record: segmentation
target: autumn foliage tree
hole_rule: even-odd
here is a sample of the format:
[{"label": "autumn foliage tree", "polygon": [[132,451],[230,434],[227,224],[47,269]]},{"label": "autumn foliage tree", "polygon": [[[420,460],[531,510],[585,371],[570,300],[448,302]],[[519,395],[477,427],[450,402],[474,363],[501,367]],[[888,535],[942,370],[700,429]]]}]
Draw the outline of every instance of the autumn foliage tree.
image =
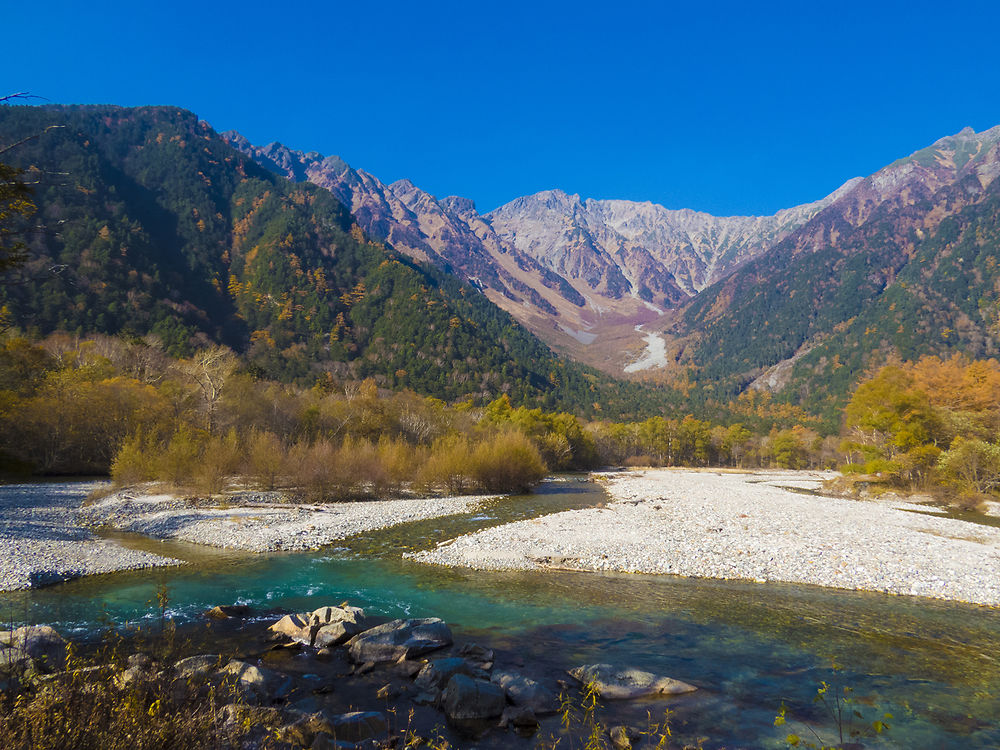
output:
[{"label": "autumn foliage tree", "polygon": [[959,355],[946,360],[932,356],[910,363],[900,363],[884,367],[857,388],[846,409],[843,449],[852,459],[847,469],[880,475],[891,484],[904,487],[925,487],[944,483],[959,492],[986,493],[997,487],[992,475],[994,448],[1000,426],[1000,364],[995,360],[972,361]]}]

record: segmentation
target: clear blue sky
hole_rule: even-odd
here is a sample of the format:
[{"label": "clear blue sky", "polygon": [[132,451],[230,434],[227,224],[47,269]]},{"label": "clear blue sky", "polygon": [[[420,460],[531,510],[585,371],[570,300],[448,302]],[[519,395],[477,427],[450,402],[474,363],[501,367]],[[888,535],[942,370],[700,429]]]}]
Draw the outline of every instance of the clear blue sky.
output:
[{"label": "clear blue sky", "polygon": [[388,182],[405,176],[437,196],[456,194],[473,198],[482,212],[539,189],[558,188],[588,197],[646,200],[721,214],[763,213],[821,197],[854,175],[864,175],[969,124],[977,131],[1000,124],[1000,2],[689,2],[394,2],[100,2],[10,2],[4,10],[3,93],[26,90],[59,103],[172,104],[191,109],[219,130],[236,128],[257,144],[277,140],[295,148],[338,155]]}]

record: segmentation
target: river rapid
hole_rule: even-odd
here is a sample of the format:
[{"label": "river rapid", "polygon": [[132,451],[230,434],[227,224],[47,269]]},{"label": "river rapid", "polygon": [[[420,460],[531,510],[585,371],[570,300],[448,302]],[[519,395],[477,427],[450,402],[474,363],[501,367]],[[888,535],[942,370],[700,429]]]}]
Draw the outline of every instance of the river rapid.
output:
[{"label": "river rapid", "polygon": [[[120,534],[108,536],[126,546],[188,561],[186,566],[99,575],[34,590],[0,594],[0,614],[6,622],[51,624],[69,637],[87,639],[111,622],[122,624],[156,620],[156,589],[166,586],[169,614],[182,626],[200,627],[203,611],[217,604],[248,603],[264,619],[276,612],[308,610],[346,600],[384,617],[437,616],[449,622],[458,638],[488,644],[509,660],[523,660],[561,680],[568,668],[595,662],[629,664],[698,685],[699,692],[666,701],[615,704],[606,710],[606,720],[642,726],[669,708],[675,736],[690,743],[704,737],[704,747],[783,747],[789,731],[820,744],[837,742],[837,724],[813,698],[822,681],[851,689],[856,708],[868,723],[891,712],[891,730],[881,737],[863,740],[865,747],[934,748],[994,748],[1000,746],[1000,610],[919,598],[841,591],[819,587],[569,571],[483,572],[430,566],[402,558],[403,554],[491,525],[605,502],[601,487],[579,476],[544,483],[535,494],[503,499],[471,513],[405,524],[313,552],[254,555]],[[775,728],[773,721],[782,704],[787,705],[787,725]],[[476,747],[491,746],[488,737]]]}]

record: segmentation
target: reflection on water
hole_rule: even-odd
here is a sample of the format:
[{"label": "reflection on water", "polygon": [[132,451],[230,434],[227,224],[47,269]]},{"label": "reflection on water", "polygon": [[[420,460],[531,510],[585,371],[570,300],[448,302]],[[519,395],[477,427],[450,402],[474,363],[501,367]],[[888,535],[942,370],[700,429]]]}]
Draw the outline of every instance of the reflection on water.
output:
[{"label": "reflection on water", "polygon": [[[194,562],[186,567],[97,576],[39,590],[0,596],[4,618],[61,623],[62,629],[86,633],[104,616],[119,621],[151,617],[156,584],[168,583],[173,616],[190,622],[211,605],[240,601],[262,610],[298,610],[346,600],[387,616],[441,616],[464,638],[490,643],[509,659],[521,658],[530,667],[552,675],[582,663],[600,661],[633,663],[701,686],[699,693],[670,702],[676,729],[684,738],[710,737],[705,746],[783,747],[784,730],[773,727],[773,718],[783,700],[790,705],[789,717],[826,726],[824,738],[831,740],[829,722],[811,699],[820,680],[839,679],[853,688],[864,712],[873,719],[890,710],[896,716],[884,747],[999,747],[1000,613],[993,609],[922,599],[830,590],[817,587],[558,571],[488,573],[423,565],[400,558],[401,551],[426,547],[457,534],[514,519],[603,502],[602,490],[591,482],[546,483],[536,495],[502,500],[469,514],[408,524],[316,552],[252,555],[122,536],[120,541]],[[614,705],[616,719],[643,725],[650,704]],[[831,662],[843,666],[839,677],[830,671]]]}]

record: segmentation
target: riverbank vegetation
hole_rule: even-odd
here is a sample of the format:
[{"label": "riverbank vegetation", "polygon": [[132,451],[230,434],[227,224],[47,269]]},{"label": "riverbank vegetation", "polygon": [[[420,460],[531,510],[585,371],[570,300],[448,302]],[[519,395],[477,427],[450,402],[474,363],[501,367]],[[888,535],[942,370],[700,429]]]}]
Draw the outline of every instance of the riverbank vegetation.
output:
[{"label": "riverbank vegetation", "polygon": [[884,367],[857,388],[845,412],[845,439],[842,447],[849,458],[843,470],[877,477],[884,484],[909,491],[935,490],[946,494],[963,506],[974,507],[991,496],[1000,485],[1000,364],[995,360],[969,360],[958,356],[945,360],[930,355],[911,363],[898,363]]},{"label": "riverbank vegetation", "polygon": [[801,424],[782,426],[739,419],[719,423],[669,412],[637,422],[585,421],[570,413],[515,406],[506,395],[484,404],[470,399],[451,403],[405,391],[384,391],[370,379],[340,383],[322,377],[310,388],[267,380],[226,347],[209,346],[184,359],[168,355],[155,339],[54,335],[38,342],[8,333],[0,343],[0,467],[7,474],[110,474],[120,486],[151,480],[210,496],[233,484],[262,490],[289,489],[310,500],[388,497],[410,490],[428,493],[522,492],[548,472],[586,470],[607,465],[761,468],[836,468],[895,489],[937,491],[973,507],[1000,487],[1000,363],[931,357],[881,368],[858,386],[846,410],[841,434],[824,434]]}]

